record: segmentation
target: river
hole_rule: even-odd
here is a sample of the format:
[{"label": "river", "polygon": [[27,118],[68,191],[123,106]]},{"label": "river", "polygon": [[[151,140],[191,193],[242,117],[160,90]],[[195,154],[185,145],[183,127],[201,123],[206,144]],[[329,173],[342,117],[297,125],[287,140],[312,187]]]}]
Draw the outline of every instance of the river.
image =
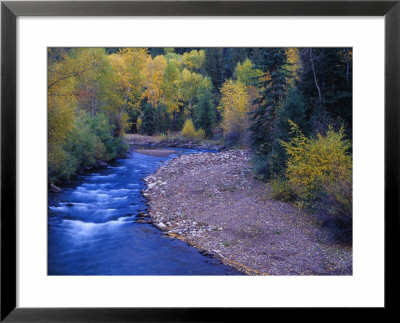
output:
[{"label": "river", "polygon": [[106,168],[80,176],[60,193],[49,193],[48,200],[48,275],[237,275],[241,273],[215,259],[204,256],[195,248],[180,240],[167,237],[161,231],[150,224],[137,223],[137,214],[141,211],[146,212],[146,201],[140,192],[145,186],[143,178],[152,173],[163,163],[180,154],[197,153],[201,150],[177,149],[171,150],[171,154],[165,157],[159,157],[142,154],[131,149],[126,158],[117,160]]}]

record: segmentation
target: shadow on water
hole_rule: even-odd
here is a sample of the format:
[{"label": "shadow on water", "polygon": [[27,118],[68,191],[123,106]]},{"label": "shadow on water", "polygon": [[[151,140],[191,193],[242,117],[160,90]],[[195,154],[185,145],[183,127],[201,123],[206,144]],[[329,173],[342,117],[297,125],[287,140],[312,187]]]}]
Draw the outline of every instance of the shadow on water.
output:
[{"label": "shadow on water", "polygon": [[138,211],[146,211],[146,201],[140,191],[145,187],[143,178],[153,173],[163,163],[180,154],[196,153],[201,151],[186,149],[171,149],[171,154],[166,156],[153,156],[132,151],[128,155],[126,159],[119,159],[105,169],[81,176],[71,185],[59,193],[48,193],[48,275],[240,275],[241,273],[215,259],[201,255],[196,249],[179,240],[166,237],[161,231],[149,224],[136,223]]}]

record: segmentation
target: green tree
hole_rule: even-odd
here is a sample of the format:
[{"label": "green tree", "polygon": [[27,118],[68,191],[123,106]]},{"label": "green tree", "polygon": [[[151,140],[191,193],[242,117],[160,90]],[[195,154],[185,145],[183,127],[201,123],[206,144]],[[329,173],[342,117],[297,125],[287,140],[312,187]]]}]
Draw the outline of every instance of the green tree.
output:
[{"label": "green tree", "polygon": [[155,118],[154,107],[150,104],[152,103],[145,103],[143,106],[142,110],[141,119],[141,123],[139,131],[147,135],[153,135],[156,129],[155,128]]},{"label": "green tree", "polygon": [[263,59],[258,66],[264,73],[258,77],[260,92],[260,97],[255,100],[256,107],[251,113],[251,124],[250,128],[252,146],[258,153],[267,154],[271,150],[271,146],[275,139],[274,124],[276,117],[276,113],[278,109],[282,104],[285,98],[287,85],[287,78],[289,73],[286,67],[288,64],[285,50],[282,48],[268,48],[261,53]]},{"label": "green tree", "polygon": [[205,134],[208,138],[212,137],[212,130],[214,126],[216,117],[215,112],[212,93],[212,84],[210,78],[206,78],[203,80],[203,84],[200,88],[197,93],[197,100],[198,102],[194,109],[195,120],[195,124],[196,128],[200,128],[204,130]]}]

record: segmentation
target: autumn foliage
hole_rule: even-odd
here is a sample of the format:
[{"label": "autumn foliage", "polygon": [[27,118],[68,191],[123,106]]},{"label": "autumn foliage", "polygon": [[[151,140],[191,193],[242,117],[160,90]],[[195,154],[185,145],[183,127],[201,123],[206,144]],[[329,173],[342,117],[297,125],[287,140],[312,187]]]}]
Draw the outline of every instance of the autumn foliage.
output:
[{"label": "autumn foliage", "polygon": [[[351,145],[350,141],[345,139],[343,126],[336,132],[331,126],[325,135],[319,134],[314,138],[309,138],[305,137],[296,124],[289,120],[294,137],[288,142],[281,142],[288,154],[287,167],[285,173],[287,183],[285,192],[293,192],[296,197],[298,206],[310,208],[319,212],[323,217],[325,221],[335,222],[333,220],[349,224],[352,217],[352,168]],[[277,190],[277,183],[275,183],[275,190]]]}]

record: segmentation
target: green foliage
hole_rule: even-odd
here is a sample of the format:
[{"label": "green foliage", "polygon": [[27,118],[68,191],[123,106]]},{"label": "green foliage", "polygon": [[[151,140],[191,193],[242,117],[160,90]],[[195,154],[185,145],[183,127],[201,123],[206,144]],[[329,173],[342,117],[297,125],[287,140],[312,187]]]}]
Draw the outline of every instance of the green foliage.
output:
[{"label": "green foliage", "polygon": [[64,147],[65,152],[69,155],[75,160],[75,164],[78,169],[82,169],[88,166],[93,166],[96,162],[98,160],[102,159],[105,155],[106,149],[104,145],[101,141],[99,137],[93,133],[89,125],[83,120],[78,119],[74,127],[70,133]]},{"label": "green foliage", "polygon": [[278,139],[286,141],[290,138],[291,128],[289,121],[290,120],[296,124],[302,132],[304,134],[307,136],[311,135],[311,122],[310,117],[311,111],[310,107],[305,104],[303,96],[295,87],[291,87],[288,92],[286,99],[282,106],[277,112],[277,116],[275,124]]},{"label": "green foliage", "polygon": [[249,128],[251,135],[251,140],[252,146],[256,151],[268,154],[272,150],[272,145],[275,140],[274,124],[276,119],[276,113],[278,109],[283,103],[286,95],[287,81],[289,74],[287,67],[288,63],[285,49],[281,48],[269,48],[262,51],[262,58],[259,62],[257,67],[264,72],[258,78],[258,85],[260,89],[260,96],[254,100],[255,109],[251,113],[251,124]]},{"label": "green foliage", "polygon": [[269,160],[266,155],[260,154],[253,154],[251,160],[252,170],[256,178],[265,180],[269,178],[269,176],[265,175],[269,173],[269,164],[270,166]]},{"label": "green foliage", "polygon": [[211,81],[207,78],[205,78],[205,84],[201,87],[197,93],[197,98],[198,102],[194,109],[194,119],[196,128],[201,128],[205,132],[205,136],[209,138],[212,137],[212,130],[215,124],[216,117],[213,100],[212,93],[212,86]]},{"label": "green foliage", "polygon": [[49,181],[54,182],[68,178],[85,168],[95,166],[100,161],[108,161],[118,157],[122,156],[127,152],[128,146],[122,138],[117,137],[113,137],[113,130],[104,116],[100,114],[93,118],[88,115],[81,116],[77,118],[73,127],[69,133],[63,145],[59,145],[56,154],[62,156],[56,164],[49,165]]},{"label": "green foliage", "polygon": [[252,85],[255,81],[256,79],[262,75],[262,71],[254,68],[254,66],[250,59],[247,58],[243,63],[238,63],[235,69],[235,70],[234,74],[237,81],[247,86]]},{"label": "green foliage", "polygon": [[142,110],[141,120],[141,124],[138,132],[148,135],[153,135],[155,131],[155,118],[154,109],[151,103],[145,103]]}]

